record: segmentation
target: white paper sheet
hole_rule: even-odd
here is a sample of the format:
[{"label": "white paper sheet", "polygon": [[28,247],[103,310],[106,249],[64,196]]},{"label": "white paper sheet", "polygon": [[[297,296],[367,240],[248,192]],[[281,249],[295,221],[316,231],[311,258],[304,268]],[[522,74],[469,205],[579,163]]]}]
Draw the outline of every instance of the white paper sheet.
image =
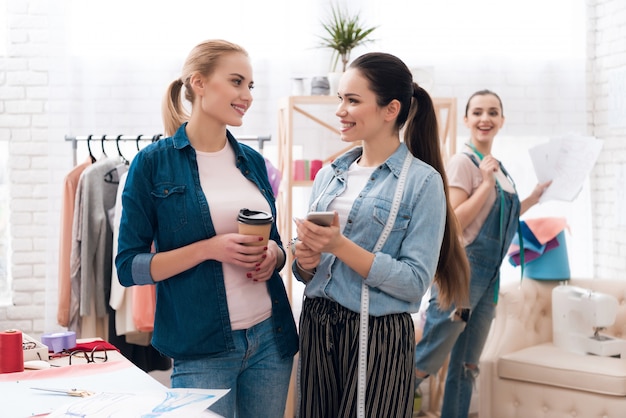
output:
[{"label": "white paper sheet", "polygon": [[529,149],[530,157],[532,161],[537,179],[541,183],[552,180],[552,184],[548,187],[540,198],[540,202],[551,200],[573,201],[579,194],[589,173],[595,164],[602,147],[602,141],[595,138],[577,135],[569,135],[564,137],[552,139],[548,142]]},{"label": "white paper sheet", "polygon": [[169,389],[162,391],[123,393],[101,392],[60,407],[50,414],[47,418],[67,418],[71,417],[108,418],[112,417],[125,418],[148,417],[152,418],[183,417],[206,417],[205,410],[228,392],[228,390],[178,389]]},{"label": "white paper sheet", "polygon": [[[22,418],[45,415],[49,417],[98,417],[102,416],[115,417],[160,417],[177,416],[209,418],[219,416],[209,411],[204,407],[212,404],[223,396],[228,390],[169,389],[126,360],[94,364],[86,364],[17,373],[0,374],[0,391],[5,402],[0,412],[0,417]],[[65,390],[76,389],[94,392],[94,396],[87,398],[70,397],[64,394],[32,389],[35,388]],[[154,407],[169,397],[170,402],[175,399],[185,406],[182,414],[180,409],[173,411],[170,404],[169,410],[153,411]],[[96,406],[108,415],[85,413]],[[192,391],[196,394],[192,396],[182,396]],[[107,405],[114,398],[118,404]],[[71,407],[72,415],[66,413]],[[75,410],[82,412],[74,415]],[[196,409],[202,412],[195,413]]]}]

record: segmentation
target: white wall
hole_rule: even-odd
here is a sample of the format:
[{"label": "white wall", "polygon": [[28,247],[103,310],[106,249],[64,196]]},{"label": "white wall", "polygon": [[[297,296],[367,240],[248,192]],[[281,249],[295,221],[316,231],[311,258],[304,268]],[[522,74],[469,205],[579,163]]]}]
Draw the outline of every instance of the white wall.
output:
[{"label": "white wall", "polygon": [[593,228],[595,268],[596,276],[613,278],[626,278],[626,208],[625,204],[626,184],[625,170],[626,164],[626,106],[624,101],[626,97],[626,28],[626,2],[620,0],[590,1],[590,36],[588,44],[588,85],[591,91],[587,109],[589,115],[588,126],[589,132],[604,141],[604,147],[592,176]]},{"label": "white wall", "polygon": [[[244,0],[235,7],[188,0],[181,0],[166,8],[158,2],[149,2],[150,14],[140,13],[142,2],[45,0],[12,0],[7,3],[7,56],[0,58],[0,140],[10,142],[11,217],[13,254],[11,270],[14,279],[13,305],[0,309],[0,328],[17,327],[35,335],[55,328],[59,206],[63,178],[72,166],[71,145],[63,140],[65,135],[108,134],[150,135],[161,132],[160,99],[167,83],[178,76],[179,67],[192,46],[206,38],[223,37],[243,44],[251,54],[256,77],[255,102],[243,126],[234,132],[276,136],[277,100],[291,91],[290,77],[324,75],[328,68],[329,52],[316,48],[320,17],[324,14],[327,3]],[[503,97],[507,122],[500,139],[503,161],[514,173],[521,195],[529,192],[534,182],[530,166],[517,168],[518,158],[533,143],[568,132],[586,132],[595,101],[585,107],[586,87],[600,88],[584,81],[584,36],[597,29],[599,37],[619,30],[623,18],[615,23],[608,18],[597,28],[585,29],[584,6],[562,1],[521,3],[517,6],[489,0],[468,3],[460,0],[446,2],[446,6],[425,1],[393,0],[385,1],[348,1],[352,9],[361,9],[366,22],[380,25],[373,44],[355,50],[356,55],[369,50],[382,50],[396,53],[410,65],[433,69],[432,96],[454,96],[459,98],[459,115],[463,114],[466,97],[475,90],[489,87]],[[588,1],[588,9],[610,15],[620,1]],[[601,65],[614,66],[617,59],[608,48],[602,50]],[[601,170],[610,173],[615,162],[626,160],[616,152]],[[459,142],[468,136],[459,120]],[[615,271],[626,271],[616,262]],[[568,5],[555,10],[553,4]],[[276,152],[268,146],[268,156]],[[604,258],[608,251],[596,254]],[[528,12],[540,8],[542,13]]]}]

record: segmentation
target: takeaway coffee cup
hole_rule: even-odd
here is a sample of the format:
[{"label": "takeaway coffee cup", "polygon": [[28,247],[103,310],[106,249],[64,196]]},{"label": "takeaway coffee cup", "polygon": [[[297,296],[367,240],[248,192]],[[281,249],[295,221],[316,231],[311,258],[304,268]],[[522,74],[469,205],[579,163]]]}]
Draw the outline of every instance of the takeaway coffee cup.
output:
[{"label": "takeaway coffee cup", "polygon": [[273,218],[271,214],[266,212],[252,210],[245,208],[240,210],[238,217],[239,231],[240,234],[261,236],[265,239],[247,245],[263,246],[267,245],[271,229]]}]

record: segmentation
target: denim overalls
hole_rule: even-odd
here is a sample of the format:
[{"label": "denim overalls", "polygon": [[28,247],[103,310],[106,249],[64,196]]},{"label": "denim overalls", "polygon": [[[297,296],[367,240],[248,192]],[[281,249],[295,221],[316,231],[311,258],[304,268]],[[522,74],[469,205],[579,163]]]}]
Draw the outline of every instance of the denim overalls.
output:
[{"label": "denim overalls", "polygon": [[[471,399],[474,380],[478,373],[478,368],[472,370],[465,368],[466,364],[478,366],[480,356],[488,335],[491,323],[494,315],[499,285],[500,267],[516,231],[519,223],[520,202],[516,193],[505,192],[497,183],[497,198],[476,238],[465,248],[471,268],[470,297],[471,312],[468,321],[451,321],[451,315],[456,311],[454,307],[444,311],[440,310],[437,301],[438,289],[433,286],[422,339],[417,343],[415,356],[417,369],[432,374],[436,373],[450,352],[450,361],[447,374],[441,418],[462,418],[467,416]],[[477,167],[479,163],[474,156],[468,155]],[[505,169],[500,165],[502,172],[512,181]]]}]

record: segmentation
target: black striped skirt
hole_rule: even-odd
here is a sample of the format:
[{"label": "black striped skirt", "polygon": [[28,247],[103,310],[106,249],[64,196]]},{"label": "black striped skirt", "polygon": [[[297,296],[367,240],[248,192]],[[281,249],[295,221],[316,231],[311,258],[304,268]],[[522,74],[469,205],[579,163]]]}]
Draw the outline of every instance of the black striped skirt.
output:
[{"label": "black striped skirt", "polygon": [[[321,298],[307,298],[304,302],[300,322],[300,354],[298,390],[299,397],[298,418],[322,418],[357,417],[358,357],[360,315],[347,309],[335,302]],[[415,338],[413,321],[409,313],[403,313],[369,318],[367,381],[365,404],[366,417],[375,418],[410,418],[412,414],[414,386],[414,360]]]}]

